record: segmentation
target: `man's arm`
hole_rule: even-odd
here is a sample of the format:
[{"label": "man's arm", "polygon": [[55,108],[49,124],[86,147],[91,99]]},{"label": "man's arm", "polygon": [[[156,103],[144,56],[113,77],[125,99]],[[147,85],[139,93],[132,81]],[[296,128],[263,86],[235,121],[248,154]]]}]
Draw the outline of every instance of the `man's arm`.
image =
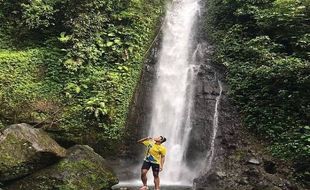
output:
[{"label": "man's arm", "polygon": [[164,164],[165,160],[165,156],[162,156],[161,159],[160,167],[160,171],[164,170],[163,169]]},{"label": "man's arm", "polygon": [[144,141],[152,139],[151,137],[147,137],[143,138],[137,141],[139,143],[143,143]]}]

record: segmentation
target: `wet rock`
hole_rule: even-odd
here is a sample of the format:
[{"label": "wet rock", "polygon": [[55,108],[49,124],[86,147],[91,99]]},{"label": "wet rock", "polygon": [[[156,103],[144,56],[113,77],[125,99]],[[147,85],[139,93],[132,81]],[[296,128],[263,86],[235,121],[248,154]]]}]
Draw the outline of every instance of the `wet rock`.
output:
[{"label": "wet rock", "polygon": [[280,190],[282,189],[276,186],[270,185],[272,184],[267,184],[263,182],[261,182],[257,184],[251,189],[254,190]]},{"label": "wet rock", "polygon": [[11,125],[0,134],[0,182],[11,180],[22,177],[53,163],[59,160],[59,158],[64,157],[66,153],[65,149],[61,147],[43,131],[39,129],[36,129],[26,124],[17,124],[15,125]]},{"label": "wet rock", "polygon": [[252,177],[259,177],[260,173],[258,169],[254,167],[249,167],[251,168],[247,168],[244,172],[245,175]]},{"label": "wet rock", "polygon": [[87,189],[96,190],[109,189],[118,182],[118,181],[115,175],[110,169],[104,159],[99,155],[93,151],[93,149],[88,146],[77,145],[69,149],[66,157],[56,164],[24,178],[5,188],[5,190],[23,190],[27,189],[36,190],[73,189]]},{"label": "wet rock", "polygon": [[216,190],[218,189],[219,190],[225,189],[222,184],[222,180],[227,177],[227,174],[223,172],[219,171],[215,172],[211,172],[210,174],[205,174],[205,175],[195,179],[194,182],[195,185],[196,183],[196,187],[195,190],[201,189]]},{"label": "wet rock", "polygon": [[260,165],[260,161],[258,159],[252,158],[248,160],[247,163],[255,165]]},{"label": "wet rock", "polygon": [[205,187],[199,187],[195,188],[195,190],[207,190],[209,188]]},{"label": "wet rock", "polygon": [[227,137],[227,135],[223,137],[221,143],[222,145],[228,149],[233,150],[235,150],[238,146],[233,142],[228,141],[230,140],[230,137]]},{"label": "wet rock", "polygon": [[217,176],[218,177],[221,179],[225,177],[226,177],[226,173],[224,172],[217,172],[215,173]]},{"label": "wet rock", "polygon": [[228,144],[227,148],[233,150],[237,149],[237,145],[235,144]]},{"label": "wet rock", "polygon": [[207,81],[205,85],[204,83],[204,88],[203,86],[204,92],[205,94],[209,94],[213,96],[218,96],[219,94],[219,89],[216,85],[215,83],[214,86],[211,86],[209,80],[208,83]]},{"label": "wet rock", "polygon": [[242,177],[241,179],[236,182],[240,184],[242,185],[246,185],[249,184],[248,179],[246,177]]},{"label": "wet rock", "polygon": [[218,180],[217,175],[216,176],[213,172],[212,174],[208,175],[207,174],[203,175],[198,178],[194,179],[194,183],[196,187],[195,189],[199,188],[203,188],[208,187],[212,185],[217,184]]},{"label": "wet rock", "polygon": [[220,179],[218,175],[215,173],[211,173],[207,178],[207,182],[210,184],[218,183],[219,179]]},{"label": "wet rock", "polygon": [[276,169],[276,164],[274,162],[270,161],[264,161],[264,169],[267,173],[274,174],[277,172]]},{"label": "wet rock", "polygon": [[290,183],[292,182],[286,181],[285,183],[285,187],[286,186],[288,190],[298,190],[299,189],[297,185]]}]

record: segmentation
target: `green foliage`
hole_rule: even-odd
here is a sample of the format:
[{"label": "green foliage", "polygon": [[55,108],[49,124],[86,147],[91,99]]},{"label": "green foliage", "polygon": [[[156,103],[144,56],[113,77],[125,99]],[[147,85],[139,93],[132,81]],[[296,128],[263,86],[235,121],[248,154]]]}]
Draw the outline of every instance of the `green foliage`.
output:
[{"label": "green foliage", "polygon": [[95,118],[100,119],[100,117],[103,117],[107,115],[108,114],[108,110],[106,106],[106,104],[107,100],[103,98],[104,99],[96,98],[98,97],[93,97],[85,103],[87,104],[86,105],[85,110],[95,117]]},{"label": "green foliage", "polygon": [[275,155],[296,161],[303,160],[309,160],[310,154],[310,133],[309,128],[310,114],[310,80],[309,43],[310,28],[308,24],[310,16],[309,1],[291,0],[232,0],[222,1],[215,0],[207,2],[209,11],[206,26],[211,40],[216,46],[214,60],[219,63],[224,63],[229,71],[227,79],[231,87],[231,96],[243,115],[245,124],[260,136],[268,139],[271,143],[271,150]]},{"label": "green foliage", "polygon": [[[6,0],[0,8],[0,18],[4,25],[0,32],[0,49],[5,49],[8,55],[13,56],[15,51],[23,55],[24,59],[16,61],[17,57],[11,58],[18,63],[14,69],[17,73],[10,82],[2,91],[7,93],[5,97],[9,106],[2,109],[4,113],[0,115],[0,119],[6,124],[30,118],[15,114],[9,113],[8,110],[23,110],[20,106],[30,104],[29,109],[39,101],[42,108],[45,104],[54,105],[53,112],[32,112],[35,118],[50,119],[57,122],[58,129],[62,131],[64,136],[57,135],[61,140],[92,145],[100,142],[109,145],[119,141],[127,118],[127,114],[132,97],[139,78],[143,59],[155,33],[164,5],[164,0],[70,0],[61,1],[57,0],[16,0],[8,2]],[[19,93],[9,93],[8,89],[16,90],[16,82],[21,89]],[[39,49],[37,54],[28,48]],[[3,70],[3,75],[9,75],[8,70]],[[4,63],[0,68],[1,72],[2,67],[6,68]],[[16,116],[16,119],[11,119],[12,115]],[[113,146],[103,146],[111,149]],[[43,74],[36,74],[41,70]],[[14,99],[19,97],[19,101]]]},{"label": "green foliage", "polygon": [[1,121],[0,122],[0,130],[5,128],[5,127]]},{"label": "green foliage", "polygon": [[122,134],[120,131],[125,123],[129,106],[134,89],[139,77],[142,62],[146,51],[154,34],[155,26],[158,16],[162,14],[163,1],[109,1],[105,0],[87,1],[66,1],[62,9],[65,14],[65,22],[66,33],[62,33],[59,40],[67,46],[65,50],[67,54],[63,60],[66,71],[65,91],[68,104],[73,105],[78,105],[83,110],[77,109],[86,123],[91,124],[102,129],[104,136],[113,139],[118,139]]},{"label": "green foliage", "polygon": [[[1,66],[0,75],[0,103],[1,107],[0,114],[2,121],[12,123],[30,120],[36,120],[39,115],[42,117],[55,109],[53,105],[56,102],[59,89],[59,85],[49,81],[48,87],[45,83],[45,79],[42,72],[43,69],[48,60],[45,60],[46,56],[51,56],[50,59],[53,59],[50,50],[38,49],[32,49],[25,51],[8,51],[6,50],[0,51],[0,68]],[[56,100],[53,101],[53,96]]]},{"label": "green foliage", "polygon": [[25,4],[23,3],[21,4],[23,12],[22,13],[22,18],[25,25],[32,29],[44,28],[48,27],[53,24],[54,17],[53,17],[56,11],[52,5],[48,4],[42,0],[34,0],[29,3],[30,4]]}]

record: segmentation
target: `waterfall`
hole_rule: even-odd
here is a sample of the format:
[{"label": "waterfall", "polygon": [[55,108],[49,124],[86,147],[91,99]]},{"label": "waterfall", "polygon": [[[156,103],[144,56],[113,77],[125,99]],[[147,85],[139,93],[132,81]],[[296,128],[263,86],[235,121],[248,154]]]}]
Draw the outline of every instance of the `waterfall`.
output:
[{"label": "waterfall", "polygon": [[205,173],[206,173],[211,169],[212,163],[214,157],[215,145],[215,140],[217,135],[218,127],[218,108],[221,98],[223,89],[222,84],[220,80],[218,80],[218,85],[220,89],[219,95],[216,97],[215,108],[213,119],[213,124],[212,129],[213,127],[213,132],[211,138],[211,142],[210,149],[206,157],[207,158],[206,167],[202,167],[207,169],[204,170],[206,170]]},{"label": "waterfall", "polygon": [[167,142],[164,144],[167,148],[168,153],[166,159],[164,170],[161,174],[162,184],[182,184],[186,183],[191,184],[194,177],[193,171],[187,168],[185,159],[184,159],[188,143],[189,136],[191,128],[191,124],[190,120],[193,89],[193,83],[195,76],[194,70],[195,54],[193,50],[193,27],[200,9],[199,0],[173,0],[168,8],[165,20],[166,22],[163,31],[163,39],[157,69],[157,79],[154,87],[151,122],[149,133],[150,136],[157,136],[161,135],[167,137]]}]

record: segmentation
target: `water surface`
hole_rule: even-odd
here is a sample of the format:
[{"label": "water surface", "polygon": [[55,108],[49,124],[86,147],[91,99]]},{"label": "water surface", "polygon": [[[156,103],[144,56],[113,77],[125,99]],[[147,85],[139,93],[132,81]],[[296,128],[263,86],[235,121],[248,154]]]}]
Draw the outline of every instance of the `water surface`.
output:
[{"label": "water surface", "polygon": [[[160,187],[160,190],[192,190],[192,187],[186,186],[175,186],[177,185],[172,186],[166,185],[164,185]],[[140,190],[138,189],[142,186],[130,185],[125,185],[127,186],[121,185],[117,185],[112,188],[114,190]],[[149,190],[154,190],[154,186],[149,186]]]}]

